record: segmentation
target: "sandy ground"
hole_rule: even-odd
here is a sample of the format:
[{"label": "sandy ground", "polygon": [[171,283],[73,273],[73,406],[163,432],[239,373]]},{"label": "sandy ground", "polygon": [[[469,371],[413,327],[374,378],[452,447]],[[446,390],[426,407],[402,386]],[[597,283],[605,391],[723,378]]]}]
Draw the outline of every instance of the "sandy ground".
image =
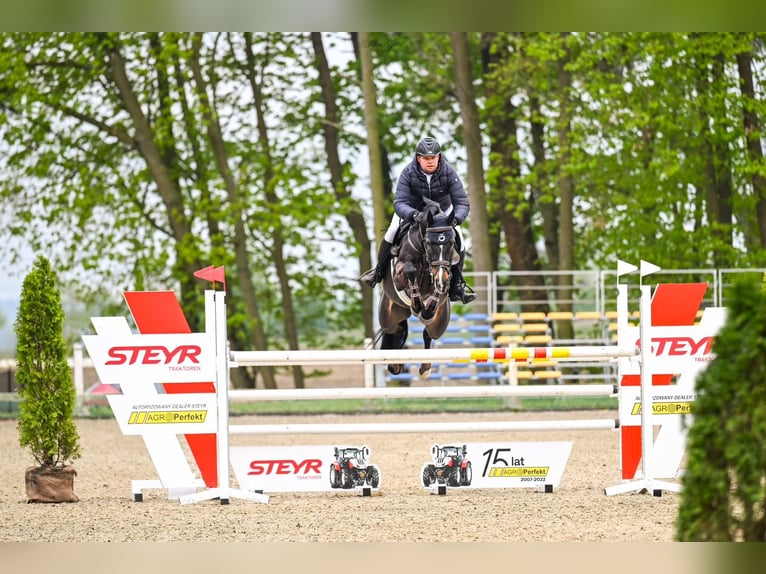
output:
[{"label": "sandy ground", "polygon": [[[15,420],[0,421],[0,442],[4,454],[0,459],[0,541],[97,542],[357,542],[451,542],[610,541],[639,542],[672,541],[679,500],[678,494],[667,492],[658,497],[637,492],[606,497],[603,488],[619,483],[618,431],[561,431],[430,435],[426,434],[375,434],[350,440],[369,445],[384,478],[380,490],[365,498],[352,492],[300,493],[274,493],[266,504],[233,498],[228,506],[212,501],[182,505],[176,500],[169,500],[163,490],[147,490],[142,503],[131,500],[130,480],[157,478],[141,437],[123,436],[114,420],[78,419],[83,456],[74,463],[78,473],[74,488],[81,502],[65,504],[26,504],[24,470],[33,463],[29,455],[19,447]],[[528,489],[449,489],[445,496],[434,495],[419,484],[420,470],[431,445],[442,442],[552,441],[573,440],[573,448],[560,485],[552,494]],[[235,417],[234,424],[321,422],[504,420],[575,418],[616,418],[616,411],[563,413],[503,413],[432,415],[379,415],[296,417]],[[231,445],[323,445],[349,442],[349,437],[334,435],[281,435],[272,437],[233,435]]]}]

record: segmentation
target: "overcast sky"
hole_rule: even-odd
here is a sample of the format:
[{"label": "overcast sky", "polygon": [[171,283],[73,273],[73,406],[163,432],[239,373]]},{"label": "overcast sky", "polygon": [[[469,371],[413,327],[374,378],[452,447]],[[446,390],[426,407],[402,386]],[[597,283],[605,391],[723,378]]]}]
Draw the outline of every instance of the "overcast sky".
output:
[{"label": "overcast sky", "polygon": [[[18,266],[14,265],[14,272],[8,271],[7,263],[2,265],[3,269],[0,273],[0,300],[9,299],[17,299],[20,297],[21,287],[23,280],[23,275],[16,276]],[[31,267],[32,262],[30,261],[29,266],[24,268]]]}]

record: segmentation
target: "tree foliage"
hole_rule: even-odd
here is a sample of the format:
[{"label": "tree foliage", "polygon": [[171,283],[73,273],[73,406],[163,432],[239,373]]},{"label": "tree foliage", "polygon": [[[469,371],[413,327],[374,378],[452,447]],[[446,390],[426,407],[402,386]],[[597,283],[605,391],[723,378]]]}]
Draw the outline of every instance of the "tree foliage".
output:
[{"label": "tree foliage", "polygon": [[19,446],[29,448],[34,459],[41,467],[62,467],[80,456],[79,436],[74,422],[75,390],[72,373],[67,361],[68,350],[63,337],[64,312],[61,305],[61,297],[56,274],[45,257],[38,256],[31,270],[24,279],[17,319],[14,325],[17,338],[17,365],[16,379],[21,400],[18,420]]},{"label": "tree foliage", "polygon": [[[200,321],[203,299],[191,271],[211,263],[226,265],[231,295],[230,339],[240,348],[292,347],[320,342],[324,318],[313,309],[321,307],[342,335],[320,344],[359,343],[362,286],[356,281],[373,225],[369,165],[390,189],[400,168],[412,158],[414,143],[426,132],[439,138],[446,157],[465,177],[467,157],[484,159],[484,190],[470,189],[473,204],[485,197],[488,223],[465,226],[470,268],[474,244],[496,269],[535,271],[612,267],[615,259],[650,260],[667,269],[766,266],[766,167],[761,132],[766,111],[763,33],[467,33],[469,63],[462,52],[458,69],[449,33],[371,33],[369,43],[376,118],[365,118],[355,33],[0,33],[0,233],[11,265],[30,249],[49,253],[63,281],[84,298],[103,301],[126,289],[177,288],[189,315]],[[457,96],[473,91],[481,136],[465,141],[461,112],[473,107]],[[366,125],[378,125],[382,162],[368,162]],[[319,37],[328,45],[326,67],[316,51]]]},{"label": "tree foliage", "polygon": [[741,281],[732,287],[732,296],[727,307],[727,321],[715,338],[713,348],[716,358],[697,378],[694,417],[688,432],[687,467],[682,480],[683,488],[675,538],[682,541],[766,541],[766,384],[766,291],[756,282]]}]

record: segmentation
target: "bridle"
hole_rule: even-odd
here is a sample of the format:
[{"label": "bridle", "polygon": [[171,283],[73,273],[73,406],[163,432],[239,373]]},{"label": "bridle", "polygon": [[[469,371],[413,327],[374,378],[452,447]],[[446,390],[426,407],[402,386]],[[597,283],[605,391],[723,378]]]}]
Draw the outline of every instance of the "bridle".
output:
[{"label": "bridle", "polygon": [[[450,268],[452,261],[452,253],[454,244],[455,232],[453,226],[438,226],[436,227],[427,227],[423,242],[423,250],[425,258],[432,269],[432,274],[434,267],[443,267]],[[437,254],[436,258],[432,258],[432,253]]]},{"label": "bridle", "polygon": [[407,279],[410,293],[411,310],[426,323],[433,319],[437,307],[441,299],[448,295],[451,276],[452,255],[454,246],[455,232],[453,227],[449,225],[426,227],[425,233],[419,225],[415,227],[420,240],[420,246],[413,239],[413,229],[406,235],[405,239],[413,249],[419,252],[425,265],[430,271],[428,275],[432,287],[424,298],[420,291],[420,278]]}]

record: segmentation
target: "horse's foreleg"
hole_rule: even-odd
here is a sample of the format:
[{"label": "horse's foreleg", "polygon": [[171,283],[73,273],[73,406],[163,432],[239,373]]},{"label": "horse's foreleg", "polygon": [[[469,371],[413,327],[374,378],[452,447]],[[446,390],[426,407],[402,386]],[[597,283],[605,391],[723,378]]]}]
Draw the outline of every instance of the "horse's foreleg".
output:
[{"label": "horse's foreleg", "polygon": [[419,317],[425,324],[431,321],[435,315],[438,303],[438,299],[431,296],[426,301],[426,306],[420,311]]},{"label": "horse's foreleg", "polygon": [[431,322],[436,315],[440,303],[448,294],[450,282],[450,276],[447,268],[439,268],[437,273],[434,274],[434,282],[433,289],[428,295],[422,303],[422,310],[419,315],[420,319],[427,324]]},{"label": "horse's foreleg", "polygon": [[[426,380],[431,376],[432,363],[421,363],[419,370],[420,378]],[[431,347],[432,339],[427,330],[428,329],[423,329],[424,349],[429,350]]]},{"label": "horse's foreleg", "polygon": [[418,269],[412,261],[406,261],[402,268],[402,272],[407,282],[410,299],[410,308],[413,314],[418,315],[420,314],[423,308],[422,294],[420,293],[420,289],[418,281]]},{"label": "horse's foreleg", "polygon": [[416,282],[409,282],[408,287],[409,287],[411,302],[411,309],[412,313],[416,315],[420,315],[423,310],[423,304],[422,297],[419,290],[419,287]]}]

